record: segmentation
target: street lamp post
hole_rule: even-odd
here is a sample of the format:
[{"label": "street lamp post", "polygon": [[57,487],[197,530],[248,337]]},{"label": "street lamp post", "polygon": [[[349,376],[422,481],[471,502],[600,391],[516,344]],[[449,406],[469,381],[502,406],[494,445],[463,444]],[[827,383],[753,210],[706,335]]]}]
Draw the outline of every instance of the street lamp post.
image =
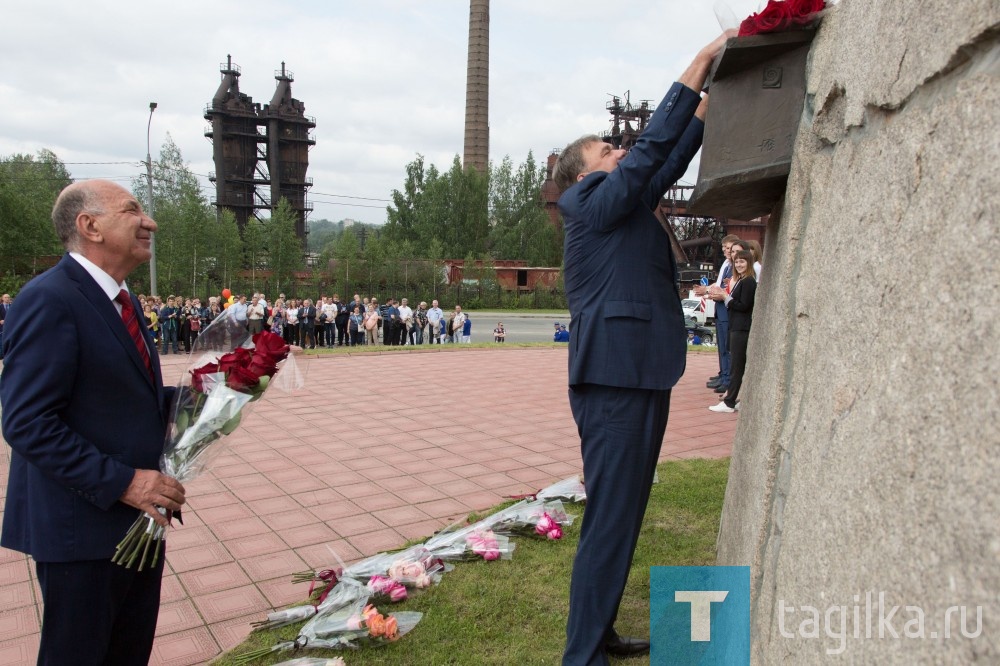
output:
[{"label": "street lamp post", "polygon": [[[157,107],[157,102],[150,102],[149,106],[150,112],[147,128],[147,156],[146,160],[147,178],[148,205],[147,214],[151,219],[154,215],[152,171],[150,149],[150,132],[152,116],[154,111]],[[157,278],[156,263],[155,240],[155,233],[150,236],[150,247],[151,253],[150,264],[150,291],[152,296],[157,296]]]}]

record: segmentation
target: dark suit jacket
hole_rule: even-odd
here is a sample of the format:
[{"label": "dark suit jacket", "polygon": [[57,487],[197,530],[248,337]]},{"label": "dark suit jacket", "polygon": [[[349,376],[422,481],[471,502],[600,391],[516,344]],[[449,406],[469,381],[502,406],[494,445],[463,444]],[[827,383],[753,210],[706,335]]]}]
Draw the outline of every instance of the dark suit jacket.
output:
[{"label": "dark suit jacket", "polygon": [[740,280],[733,289],[730,295],[732,300],[722,309],[728,309],[730,331],[750,331],[752,322],[752,314],[755,300],[756,280],[752,276]]},{"label": "dark suit jacket", "polygon": [[307,307],[300,307],[298,316],[300,326],[313,326],[314,324],[317,312],[315,306],[309,306]]},{"label": "dark suit jacket", "polygon": [[569,385],[588,383],[622,387],[664,390],[673,387],[684,372],[687,338],[677,284],[677,272],[669,238],[652,212],[665,192],[682,174],[701,144],[704,124],[693,116],[700,100],[699,94],[676,82],[661,102],[642,135],[612,173],[594,172],[566,190],[557,202],[565,223],[565,287],[571,316],[569,358]]},{"label": "dark suit jacket", "polygon": [[[163,388],[158,356],[149,331],[142,325],[156,378],[152,380],[114,304],[77,261],[66,254],[58,265],[28,283],[20,292],[4,328],[5,365],[0,386],[3,436],[13,450],[0,545],[30,554],[36,561],[49,562],[108,559],[140,511],[118,502],[138,468],[157,469],[164,440],[168,402],[174,392]],[[137,299],[133,296],[133,308],[142,313]]]}]

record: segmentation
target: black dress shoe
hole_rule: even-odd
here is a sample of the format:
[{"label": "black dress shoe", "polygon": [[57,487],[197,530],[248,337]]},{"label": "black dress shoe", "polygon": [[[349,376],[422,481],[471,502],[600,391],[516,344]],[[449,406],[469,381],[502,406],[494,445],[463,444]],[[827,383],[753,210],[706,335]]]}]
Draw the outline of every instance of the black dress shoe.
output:
[{"label": "black dress shoe", "polygon": [[717,386],[714,390],[715,393],[723,394],[727,392],[729,387],[727,383],[726,385],[721,385]]},{"label": "black dress shoe", "polygon": [[712,389],[716,388],[720,385],[720,381],[719,379],[715,379],[706,383],[706,387]]},{"label": "black dress shoe", "polygon": [[650,645],[649,641],[634,637],[620,636],[616,635],[605,643],[605,650],[608,654],[619,657],[632,657],[645,655],[649,653],[650,649]]}]

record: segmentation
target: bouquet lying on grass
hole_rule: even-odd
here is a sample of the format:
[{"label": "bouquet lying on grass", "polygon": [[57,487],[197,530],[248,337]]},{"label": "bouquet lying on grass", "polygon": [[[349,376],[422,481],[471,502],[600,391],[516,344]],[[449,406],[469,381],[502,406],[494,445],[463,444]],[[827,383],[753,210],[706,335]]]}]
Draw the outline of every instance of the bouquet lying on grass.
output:
[{"label": "bouquet lying on grass", "polygon": [[545,537],[550,540],[559,540],[562,536],[562,525],[572,524],[574,518],[566,512],[561,500],[545,501],[540,499],[533,501],[522,501],[488,517],[484,522],[488,522],[488,527],[496,534]]},{"label": "bouquet lying on grass", "polygon": [[331,550],[339,565],[335,568],[318,571],[306,571],[294,574],[292,579],[294,583],[309,582],[310,587],[308,595],[311,603],[269,613],[266,620],[251,623],[254,631],[268,630],[288,625],[343,606],[363,594],[367,594],[377,601],[400,602],[411,596],[409,590],[418,590],[440,583],[443,574],[452,568],[440,559],[433,558],[423,546],[418,545],[397,553],[379,553],[348,566]]},{"label": "bouquet lying on grass", "polygon": [[[218,442],[237,428],[248,405],[262,396],[278,371],[278,364],[288,357],[290,347],[278,336],[266,330],[251,337],[232,310],[224,310],[197,338],[190,356],[197,359],[186,372],[176,392],[160,462],[160,472],[183,483],[194,479],[223,448]],[[138,518],[118,545],[112,561],[129,568],[136,566],[139,570],[157,565],[165,535],[165,528],[156,524],[151,515],[143,514]],[[292,371],[293,380],[284,382],[287,389],[302,381],[297,371]],[[161,513],[171,519],[166,510],[160,509]]]},{"label": "bouquet lying on grass", "polygon": [[[308,648],[313,649],[334,649],[357,648],[363,645],[378,646],[393,642],[410,631],[419,623],[423,614],[418,612],[402,612],[385,615],[371,604],[367,587],[354,585],[353,592],[346,592],[346,596],[354,593],[354,599],[318,613],[303,626],[294,641],[285,641],[275,645],[236,656],[235,663],[244,664],[272,653]],[[344,590],[353,589],[349,584]]]}]

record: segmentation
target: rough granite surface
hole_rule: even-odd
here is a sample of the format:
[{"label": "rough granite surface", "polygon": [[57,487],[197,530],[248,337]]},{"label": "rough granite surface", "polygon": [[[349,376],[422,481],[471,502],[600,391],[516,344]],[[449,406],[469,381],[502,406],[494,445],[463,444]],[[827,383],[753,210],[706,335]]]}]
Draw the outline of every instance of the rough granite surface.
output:
[{"label": "rough granite surface", "polygon": [[[751,565],[753,663],[940,664],[1000,662],[1000,264],[1000,1],[977,0],[949,3],[926,0],[843,0],[827,13],[812,48],[807,77],[807,95],[785,198],[771,217],[750,342],[748,369],[718,544],[718,565]],[[956,606],[968,609],[964,629]]]}]

